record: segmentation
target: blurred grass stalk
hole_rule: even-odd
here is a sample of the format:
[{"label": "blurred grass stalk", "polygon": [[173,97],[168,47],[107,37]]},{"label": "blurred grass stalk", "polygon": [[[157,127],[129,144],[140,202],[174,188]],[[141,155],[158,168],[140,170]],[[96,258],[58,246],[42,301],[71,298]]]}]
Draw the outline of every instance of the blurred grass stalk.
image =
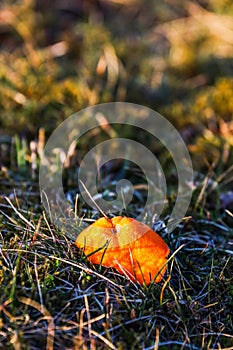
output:
[{"label": "blurred grass stalk", "polygon": [[25,137],[20,138],[20,136],[16,135],[9,140],[8,144],[4,144],[4,147],[0,147],[5,149],[6,147],[10,149],[10,151],[4,150],[7,155],[9,152],[9,160],[6,156],[1,158],[3,163],[1,166],[5,166],[4,162],[9,162],[10,170],[15,170],[21,174],[25,174],[26,172],[31,170],[31,178],[35,179],[40,160],[44,148],[45,142],[45,130],[42,128],[40,128],[38,134],[38,140],[32,140],[28,142]]},{"label": "blurred grass stalk", "polygon": [[17,168],[18,168],[20,172],[25,172],[27,163],[26,161],[27,157],[28,147],[27,142],[25,138],[22,138],[20,141],[20,137],[17,135],[15,135],[13,139],[13,143],[15,146],[16,156],[16,160]]}]

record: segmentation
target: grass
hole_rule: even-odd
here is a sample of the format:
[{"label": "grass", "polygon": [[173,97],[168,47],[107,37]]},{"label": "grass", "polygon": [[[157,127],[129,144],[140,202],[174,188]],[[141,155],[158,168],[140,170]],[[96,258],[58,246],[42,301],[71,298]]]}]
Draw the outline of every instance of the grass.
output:
[{"label": "grass", "polygon": [[164,234],[164,238],[174,254],[168,263],[168,270],[161,283],[144,286],[133,283],[113,270],[91,265],[68,237],[66,232],[62,232],[52,225],[40,206],[36,183],[19,181],[13,193],[5,184],[5,180],[1,178],[1,183],[5,188],[5,194],[8,199],[1,198],[0,206],[1,214],[1,267],[0,272],[1,290],[0,301],[1,323],[0,344],[2,348],[17,349],[181,349],[230,349],[233,345],[233,319],[230,311],[233,305],[232,273],[233,263],[232,234],[232,217],[230,211],[217,219],[211,217],[207,218],[197,212],[185,220],[170,234]]},{"label": "grass", "polygon": [[[2,1],[0,7],[0,253],[0,348],[12,350],[64,349],[173,350],[215,350],[233,349],[233,283],[232,279],[233,261],[233,208],[232,204],[233,154],[233,138],[232,21],[233,7],[230,1],[176,1],[113,0],[65,2],[57,1],[51,7],[48,2],[33,0]],[[92,265],[74,245],[74,234],[55,227],[41,205],[38,183],[38,165],[46,139],[61,122],[75,112],[92,105],[112,101],[125,101],[141,104],[160,112],[179,130],[190,152],[195,172],[193,198],[186,216],[173,232],[159,231],[171,250],[167,271],[161,283],[144,286],[132,282],[112,269]],[[107,166],[101,174],[100,192],[105,199],[114,199],[116,180],[125,177],[137,184],[136,196],[123,213],[135,218],[146,200],[145,180],[137,168],[128,162]],[[64,176],[64,186],[76,214],[91,222],[100,216],[100,212],[92,210],[76,197],[78,191],[76,181],[80,154],[85,154],[95,142],[105,140],[107,135],[96,132],[81,139],[77,154],[72,158]],[[176,196],[176,180],[168,155],[148,138],[152,148],[164,170],[168,184],[168,206],[161,217],[166,224]],[[119,137],[135,137],[131,130],[120,128],[117,132]],[[144,219],[152,227],[154,212],[153,208]],[[139,142],[143,141],[143,136],[138,132]]]}]

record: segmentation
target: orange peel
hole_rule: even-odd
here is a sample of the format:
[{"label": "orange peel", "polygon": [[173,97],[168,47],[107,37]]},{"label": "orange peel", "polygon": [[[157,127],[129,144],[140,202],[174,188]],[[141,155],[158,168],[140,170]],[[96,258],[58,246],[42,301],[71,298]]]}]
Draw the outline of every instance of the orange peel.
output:
[{"label": "orange peel", "polygon": [[99,219],[91,225],[84,229],[78,236],[75,245],[83,250],[89,261],[95,264],[100,264],[106,267],[111,267],[115,269],[121,274],[127,275],[130,280],[138,282],[142,284],[150,284],[152,281],[156,283],[161,281],[167,267],[167,257],[170,251],[167,245],[159,235],[148,226],[132,218],[118,216],[111,219],[103,217]]}]

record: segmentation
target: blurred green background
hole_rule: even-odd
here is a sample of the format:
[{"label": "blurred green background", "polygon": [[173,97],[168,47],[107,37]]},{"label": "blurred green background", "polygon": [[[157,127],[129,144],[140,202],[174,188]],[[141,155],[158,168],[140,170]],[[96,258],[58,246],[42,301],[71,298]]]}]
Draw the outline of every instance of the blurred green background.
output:
[{"label": "blurred green background", "polygon": [[179,129],[191,153],[195,154],[197,162],[212,164],[218,162],[229,164],[232,158],[233,132],[232,114],[233,110],[233,4],[230,0],[184,1],[180,0],[168,1],[124,0],[70,1],[2,0],[0,7],[0,130],[2,143],[7,136],[16,134],[29,140],[37,139],[39,130],[43,127],[47,136],[68,116],[88,106],[111,101],[126,101],[148,106],[164,115]]}]

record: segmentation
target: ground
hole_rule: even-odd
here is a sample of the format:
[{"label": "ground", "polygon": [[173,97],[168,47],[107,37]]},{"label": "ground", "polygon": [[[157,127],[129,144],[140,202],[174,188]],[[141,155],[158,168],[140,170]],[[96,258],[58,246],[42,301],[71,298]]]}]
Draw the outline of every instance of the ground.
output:
[{"label": "ground", "polygon": [[[4,0],[0,7],[0,192],[0,347],[4,349],[144,349],[233,349],[233,284],[232,280],[233,258],[233,204],[232,183],[233,135],[232,20],[233,8],[231,2],[210,0],[203,2],[164,2],[132,0],[128,1],[80,1],[75,4],[56,2],[52,5],[31,0],[13,1]],[[131,102],[152,108],[169,120],[180,133],[190,153],[194,171],[193,196],[187,212],[173,231],[165,230],[176,198],[177,175],[171,158],[153,138],[148,137],[145,144],[156,156],[164,171],[168,186],[166,207],[160,217],[163,226],[155,222],[155,209],[151,209],[141,220],[156,229],[170,248],[167,271],[160,283],[145,285],[134,283],[113,269],[91,264],[81,250],[74,245],[75,235],[80,229],[80,220],[72,232],[56,226],[41,202],[38,171],[44,145],[57,126],[73,113],[96,104],[116,101]],[[100,196],[109,199],[114,198],[116,181],[126,176],[136,186],[134,199],[121,214],[135,218],[145,202],[147,185],[144,174],[132,163],[118,160],[102,168],[98,187]],[[64,189],[77,218],[89,224],[102,215],[100,211],[92,209],[80,198],[76,201],[80,189],[76,181],[80,157],[87,152],[97,143],[106,140],[106,132],[100,128],[80,140],[63,174]],[[111,127],[108,131],[108,138],[119,137],[135,138],[135,129]],[[143,135],[137,130],[137,140],[143,144]]]}]

